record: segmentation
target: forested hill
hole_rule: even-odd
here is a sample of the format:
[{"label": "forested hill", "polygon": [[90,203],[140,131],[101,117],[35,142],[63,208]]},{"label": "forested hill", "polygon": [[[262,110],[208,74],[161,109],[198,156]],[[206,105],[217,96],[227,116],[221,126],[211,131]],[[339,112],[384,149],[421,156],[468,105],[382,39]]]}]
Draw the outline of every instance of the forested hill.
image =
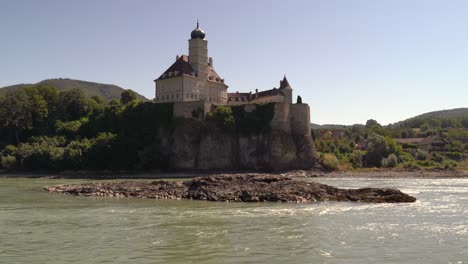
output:
[{"label": "forested hill", "polygon": [[[36,85],[49,85],[55,87],[61,91],[64,90],[69,90],[77,88],[83,91],[85,95],[89,98],[93,96],[98,96],[108,101],[114,99],[119,100],[122,93],[125,89],[115,85],[109,84],[104,84],[92,82],[69,79],[59,78],[57,79],[47,79],[35,84],[21,84],[4,87],[0,89],[0,96],[7,91],[17,89],[23,87],[28,87]],[[137,94],[138,99],[144,101],[148,101],[148,99],[141,95]]]},{"label": "forested hill", "polygon": [[419,115],[412,118],[410,119],[417,118],[435,118],[433,117],[440,118],[457,118],[461,117],[468,116],[468,108],[455,108],[457,109],[443,110],[430,112]]}]

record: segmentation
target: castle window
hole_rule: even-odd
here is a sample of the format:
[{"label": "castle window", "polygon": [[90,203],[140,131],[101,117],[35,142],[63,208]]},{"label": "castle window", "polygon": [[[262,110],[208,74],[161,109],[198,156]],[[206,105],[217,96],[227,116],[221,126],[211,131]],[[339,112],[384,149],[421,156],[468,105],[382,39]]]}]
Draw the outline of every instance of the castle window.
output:
[{"label": "castle window", "polygon": [[176,97],[177,98],[179,98],[179,94],[177,92]]}]

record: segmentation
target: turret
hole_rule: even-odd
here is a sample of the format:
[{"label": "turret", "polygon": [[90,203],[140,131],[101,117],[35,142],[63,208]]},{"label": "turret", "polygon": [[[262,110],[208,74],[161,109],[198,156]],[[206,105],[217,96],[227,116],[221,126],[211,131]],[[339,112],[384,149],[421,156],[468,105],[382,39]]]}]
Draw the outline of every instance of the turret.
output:
[{"label": "turret", "polygon": [[284,75],[284,77],[282,81],[280,81],[280,85],[279,89],[281,94],[283,94],[285,98],[284,102],[292,104],[293,103],[292,98],[292,91],[293,91],[286,77],[286,75]]},{"label": "turret", "polygon": [[208,73],[208,59],[207,40],[205,40],[205,32],[199,27],[199,23],[197,20],[197,26],[191,33],[191,38],[189,41],[189,62],[198,77],[202,79],[207,79]]}]

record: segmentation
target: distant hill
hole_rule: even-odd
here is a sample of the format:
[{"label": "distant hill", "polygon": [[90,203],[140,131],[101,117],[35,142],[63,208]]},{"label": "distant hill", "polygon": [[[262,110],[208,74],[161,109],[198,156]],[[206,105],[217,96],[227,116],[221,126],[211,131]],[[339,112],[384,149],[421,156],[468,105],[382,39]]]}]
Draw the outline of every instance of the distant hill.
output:
[{"label": "distant hill", "polygon": [[452,109],[435,111],[430,112],[415,116],[389,125],[391,127],[396,127],[401,125],[407,122],[418,119],[437,118],[457,118],[468,117],[468,108],[454,108],[456,109]]},{"label": "distant hill", "polygon": [[[17,89],[23,87],[27,87],[36,85],[45,84],[53,86],[60,90],[68,90],[76,88],[80,89],[84,92],[87,97],[99,96],[108,101],[114,99],[119,100],[121,94],[125,89],[121,87],[115,85],[109,84],[104,84],[85,81],[69,79],[65,78],[59,78],[57,79],[50,79],[44,80],[35,84],[21,84],[4,87],[0,89],[0,95],[8,90],[12,90]],[[145,101],[148,101],[148,99],[141,95],[137,93],[138,99]]]},{"label": "distant hill", "polygon": [[448,117],[455,118],[467,116],[468,116],[468,108],[455,108],[457,109],[443,110],[430,112],[426,113],[410,118],[410,119],[419,118],[430,118],[434,117],[443,118],[450,118]]},{"label": "distant hill", "polygon": [[336,124],[327,124],[321,125],[313,123],[311,123],[311,129],[343,129],[347,127],[348,126]]}]

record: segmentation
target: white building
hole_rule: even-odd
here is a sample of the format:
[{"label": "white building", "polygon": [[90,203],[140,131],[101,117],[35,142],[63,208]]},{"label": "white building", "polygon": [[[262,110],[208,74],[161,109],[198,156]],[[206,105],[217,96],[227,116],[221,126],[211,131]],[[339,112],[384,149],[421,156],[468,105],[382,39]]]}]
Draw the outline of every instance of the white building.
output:
[{"label": "white building", "polygon": [[227,93],[228,87],[216,72],[213,67],[213,59],[208,57],[208,51],[207,46],[208,42],[205,38],[205,32],[201,30],[197,21],[197,27],[191,33],[191,37],[189,40],[189,55],[177,56],[175,61],[159,78],[155,80],[156,86],[155,102],[159,103],[174,102],[204,101],[219,105],[226,105],[228,100]]},{"label": "white building", "polygon": [[205,38],[205,32],[201,30],[197,21],[197,27],[191,33],[191,37],[189,40],[189,55],[176,56],[176,60],[160,77],[155,80],[156,87],[155,103],[180,102],[189,102],[202,101],[216,105],[236,105],[266,103],[273,102],[288,103],[292,104],[292,89],[285,75],[278,88],[259,92],[257,88],[255,93],[227,93],[227,86],[224,81],[216,72],[213,67],[213,59],[208,56],[207,40]]}]

